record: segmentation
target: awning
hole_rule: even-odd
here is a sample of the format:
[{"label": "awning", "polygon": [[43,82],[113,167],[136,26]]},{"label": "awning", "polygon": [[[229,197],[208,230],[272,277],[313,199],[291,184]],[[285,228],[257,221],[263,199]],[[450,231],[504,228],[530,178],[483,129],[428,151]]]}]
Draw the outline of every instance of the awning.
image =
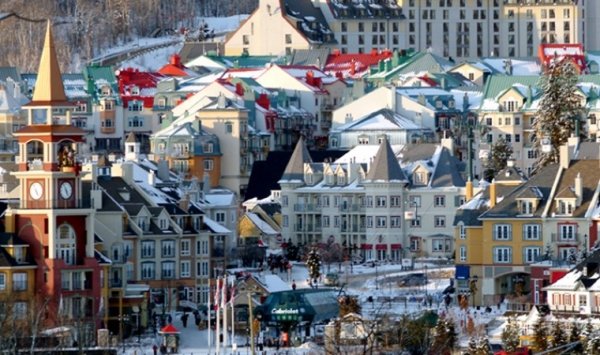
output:
[{"label": "awning", "polygon": [[376,246],[376,250],[387,250],[387,244],[377,244]]},{"label": "awning", "polygon": [[373,246],[372,244],[362,244],[361,247],[362,250],[371,250]]},{"label": "awning", "polygon": [[470,277],[470,266],[466,265],[456,265],[455,268],[455,278],[458,280],[468,280]]},{"label": "awning", "polygon": [[391,244],[391,249],[393,250],[397,250],[402,249],[402,245],[400,244]]}]

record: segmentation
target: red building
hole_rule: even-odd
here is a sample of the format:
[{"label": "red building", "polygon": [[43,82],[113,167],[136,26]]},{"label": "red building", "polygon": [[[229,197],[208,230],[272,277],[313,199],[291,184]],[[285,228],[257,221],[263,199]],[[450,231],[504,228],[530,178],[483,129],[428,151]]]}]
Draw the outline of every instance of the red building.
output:
[{"label": "red building", "polygon": [[14,134],[19,144],[18,171],[12,173],[20,182],[20,201],[14,208],[7,210],[5,217],[8,232],[14,232],[29,245],[30,252],[38,266],[35,277],[36,293],[48,301],[48,325],[66,324],[77,321],[84,329],[79,341],[83,342],[86,335],[92,338],[99,323],[102,301],[101,297],[103,285],[101,258],[96,256],[94,246],[94,210],[82,192],[80,165],[77,160],[78,147],[84,141],[85,132],[71,124],[71,111],[73,107],[67,100],[62,82],[49,23],[39,67],[38,76],[32,101],[24,107],[27,113],[28,125]]},{"label": "red building", "polygon": [[559,61],[566,57],[573,62],[581,73],[585,72],[586,66],[585,53],[581,44],[567,44],[545,43],[540,45],[538,54],[541,65],[545,68],[554,61]]}]

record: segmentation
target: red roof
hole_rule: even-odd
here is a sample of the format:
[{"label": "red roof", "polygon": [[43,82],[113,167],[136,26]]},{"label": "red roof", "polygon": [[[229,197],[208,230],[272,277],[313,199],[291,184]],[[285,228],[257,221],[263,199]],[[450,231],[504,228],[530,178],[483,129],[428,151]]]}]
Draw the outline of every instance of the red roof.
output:
[{"label": "red roof", "polygon": [[554,60],[560,60],[567,58],[573,62],[578,68],[581,73],[586,69],[586,63],[583,45],[575,43],[567,43],[563,44],[555,43],[546,43],[540,45],[538,55],[543,66],[547,66]]},{"label": "red roof", "polygon": [[392,57],[392,51],[377,51],[375,50],[370,53],[361,53],[343,54],[338,51],[335,51],[329,55],[326,63],[324,67],[324,71],[331,75],[339,73],[345,78],[348,77],[357,78],[363,75],[369,70],[370,66],[377,65],[381,61]]},{"label": "red roof", "polygon": [[[123,103],[123,107],[128,107],[129,101],[137,100],[138,101],[143,101],[143,106],[147,108],[152,108],[153,106],[155,90],[158,82],[166,77],[161,74],[154,72],[142,72],[136,69],[129,68],[118,71],[117,76],[119,87],[119,92]],[[137,94],[132,94],[135,89],[139,90]]]},{"label": "red roof", "polygon": [[158,70],[158,73],[168,76],[174,76],[183,77],[190,76],[190,74],[185,66],[181,62],[180,55],[175,54],[170,57],[170,62]]},{"label": "red roof", "polygon": [[178,329],[174,326],[171,324],[169,324],[167,325],[161,329],[161,332],[164,333],[171,333],[169,334],[175,333],[179,333]]}]

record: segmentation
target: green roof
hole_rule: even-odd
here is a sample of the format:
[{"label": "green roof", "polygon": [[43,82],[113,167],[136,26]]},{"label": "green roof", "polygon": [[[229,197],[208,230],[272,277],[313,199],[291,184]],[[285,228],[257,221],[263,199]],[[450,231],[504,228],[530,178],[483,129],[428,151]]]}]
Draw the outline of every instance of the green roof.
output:
[{"label": "green roof", "polygon": [[289,59],[285,56],[218,56],[212,56],[208,55],[209,58],[219,62],[228,67],[250,68],[263,67],[267,64],[272,63],[281,64],[286,65]]}]

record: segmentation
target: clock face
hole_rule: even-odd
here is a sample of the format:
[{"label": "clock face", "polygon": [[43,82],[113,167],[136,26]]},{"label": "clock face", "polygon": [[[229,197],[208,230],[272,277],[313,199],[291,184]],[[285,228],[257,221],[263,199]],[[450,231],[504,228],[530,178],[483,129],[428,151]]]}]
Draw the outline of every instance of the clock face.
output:
[{"label": "clock face", "polygon": [[65,199],[69,199],[72,196],[73,188],[70,182],[63,182],[60,186],[59,190],[61,198]]},{"label": "clock face", "polygon": [[30,185],[30,187],[29,191],[31,199],[37,200],[41,198],[43,194],[43,188],[42,184],[38,182],[35,182]]}]

